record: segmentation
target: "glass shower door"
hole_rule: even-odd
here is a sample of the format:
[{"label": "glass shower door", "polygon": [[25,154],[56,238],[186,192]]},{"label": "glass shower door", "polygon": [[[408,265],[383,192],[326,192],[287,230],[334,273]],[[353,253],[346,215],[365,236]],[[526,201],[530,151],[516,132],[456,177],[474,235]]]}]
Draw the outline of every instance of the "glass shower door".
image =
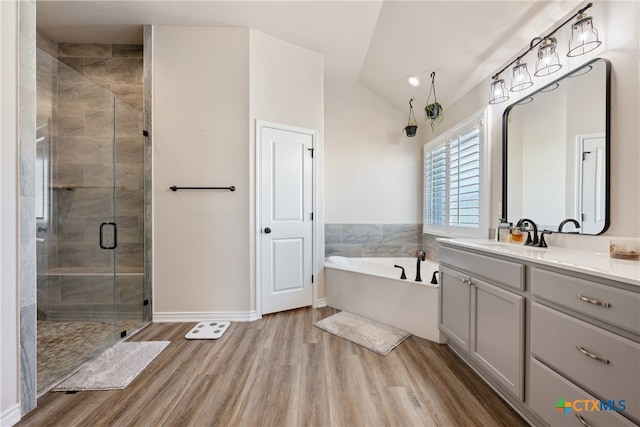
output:
[{"label": "glass shower door", "polygon": [[[37,251],[38,278],[37,293],[38,309],[37,350],[38,390],[43,391],[122,338],[144,325],[147,320],[145,286],[145,169],[142,104],[138,86],[123,83],[135,73],[120,69],[122,58],[102,58],[65,56],[59,60],[37,48],[37,114],[38,126],[36,146]],[[114,95],[112,89],[118,92],[120,97]]]},{"label": "glass shower door", "polygon": [[143,325],[146,320],[145,315],[147,300],[145,293],[145,237],[144,230],[145,212],[144,193],[145,177],[143,122],[143,113],[135,107],[121,99],[116,98],[114,110],[115,114],[115,211],[118,234],[118,242],[116,250],[116,332],[119,337],[124,337]]},{"label": "glass shower door", "polygon": [[[38,50],[37,99],[38,123],[43,124],[38,133],[37,148],[41,148],[44,140],[47,147],[38,151],[37,162],[38,181],[36,185],[38,219],[37,223],[38,305],[37,352],[38,390],[44,390],[110,346],[120,338],[116,326],[116,265],[118,242],[116,211],[116,143],[115,130],[116,120],[115,97],[111,92],[84,77],[72,67]],[[70,62],[78,68],[78,63]]]}]

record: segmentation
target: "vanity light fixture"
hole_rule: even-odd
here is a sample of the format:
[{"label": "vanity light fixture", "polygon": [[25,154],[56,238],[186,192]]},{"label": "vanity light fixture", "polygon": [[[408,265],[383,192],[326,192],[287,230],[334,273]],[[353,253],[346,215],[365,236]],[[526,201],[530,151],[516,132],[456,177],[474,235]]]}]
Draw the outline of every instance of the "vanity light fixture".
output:
[{"label": "vanity light fixture", "polygon": [[560,63],[559,56],[556,52],[557,41],[555,37],[545,37],[541,43],[537,55],[538,59],[536,62],[536,70],[534,74],[537,77],[550,75],[561,69],[562,65]]},{"label": "vanity light fixture", "polygon": [[534,76],[539,77],[547,76],[561,69],[562,65],[557,52],[557,40],[554,34],[574,19],[578,18],[572,25],[572,34],[569,43],[569,49],[567,56],[571,57],[586,54],[601,45],[597,31],[593,26],[593,19],[584,12],[592,7],[594,3],[588,3],[569,18],[544,37],[536,37],[530,41],[529,48],[492,76],[492,80],[489,104],[497,104],[508,100],[509,96],[504,81],[499,75],[513,65],[510,91],[515,92],[525,90],[533,85],[526,63],[522,58],[538,46],[536,66]]},{"label": "vanity light fixture", "polygon": [[572,34],[569,43],[569,51],[566,56],[572,57],[585,54],[595,49],[601,45],[601,41],[599,39],[597,30],[593,27],[592,18],[584,13],[582,13],[577,16],[577,21],[572,26]]},{"label": "vanity light fixture", "polygon": [[516,60],[516,64],[512,70],[512,75],[511,86],[510,90],[513,92],[521,91],[526,89],[533,85],[530,74],[527,69],[527,64],[520,58]]},{"label": "vanity light fixture", "polygon": [[497,74],[493,79],[494,80],[491,86],[491,97],[489,103],[492,104],[496,104],[501,103],[509,99],[509,96],[504,79],[500,78]]}]

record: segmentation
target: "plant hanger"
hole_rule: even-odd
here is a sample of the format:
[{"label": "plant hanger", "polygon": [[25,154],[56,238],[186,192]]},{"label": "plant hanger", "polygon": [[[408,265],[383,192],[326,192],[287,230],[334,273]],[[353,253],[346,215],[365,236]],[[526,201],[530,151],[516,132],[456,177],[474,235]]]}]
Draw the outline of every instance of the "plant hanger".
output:
[{"label": "plant hanger", "polygon": [[413,107],[412,105],[413,99],[412,97],[409,101],[410,108],[409,111],[409,116],[407,125],[404,129],[405,132],[408,137],[414,137],[416,134],[417,128],[417,124],[414,113],[413,112]]},{"label": "plant hanger", "polygon": [[427,101],[427,105],[429,105],[429,103],[432,93],[434,97],[434,103],[437,103],[437,97],[435,87],[435,72],[431,72],[430,77],[431,77],[431,81],[430,90]]},{"label": "plant hanger", "polygon": [[[438,103],[437,98],[435,86],[435,72],[432,72],[430,76],[431,78],[431,84],[426,107],[425,106],[426,119],[430,121],[432,132],[435,128],[436,123],[440,123],[443,119],[443,109],[442,104]],[[430,103],[431,95],[433,94],[434,99],[433,103]]]},{"label": "plant hanger", "polygon": [[409,101],[410,108],[409,113],[408,125],[414,124],[416,123],[415,114],[414,116],[412,102],[413,102],[413,98],[412,97]]}]

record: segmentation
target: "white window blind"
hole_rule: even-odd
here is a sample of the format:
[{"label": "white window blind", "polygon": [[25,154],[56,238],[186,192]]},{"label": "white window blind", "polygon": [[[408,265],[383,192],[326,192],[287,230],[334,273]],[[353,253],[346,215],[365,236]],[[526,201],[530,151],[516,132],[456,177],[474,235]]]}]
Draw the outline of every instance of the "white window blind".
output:
[{"label": "white window blind", "polygon": [[424,162],[424,201],[424,214],[425,222],[444,226],[446,223],[446,145],[442,144],[429,151],[425,151]]},{"label": "white window blind", "polygon": [[426,145],[424,149],[424,232],[446,235],[480,236],[483,231],[483,175],[484,171],[483,158],[483,137],[484,133],[482,115],[480,114]]},{"label": "white window blind", "polygon": [[463,227],[478,228],[480,224],[480,147],[479,124],[463,134],[454,136],[449,142],[449,225]]}]

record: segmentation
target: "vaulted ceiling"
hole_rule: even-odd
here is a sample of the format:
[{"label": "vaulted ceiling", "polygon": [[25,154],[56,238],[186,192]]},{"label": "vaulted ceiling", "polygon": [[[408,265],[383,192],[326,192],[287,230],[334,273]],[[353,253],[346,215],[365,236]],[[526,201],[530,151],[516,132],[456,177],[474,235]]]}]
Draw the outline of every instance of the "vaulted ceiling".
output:
[{"label": "vaulted ceiling", "polygon": [[[413,97],[416,107],[426,103],[429,87],[429,74],[435,70],[438,101],[446,106],[453,103],[482,81],[487,81],[487,96],[490,76],[526,47],[531,39],[541,34],[580,5],[577,1],[544,1],[532,0],[510,1],[397,1],[393,0],[323,1],[190,1],[150,0],[116,1],[76,0],[71,1],[37,0],[37,25],[39,30],[58,42],[109,43],[141,43],[143,24],[194,26],[234,26],[249,27],[319,53],[325,56],[325,79],[355,81],[377,93],[402,110],[407,109],[408,100]],[[418,75],[423,81],[421,88],[410,87],[405,78],[410,75]]]}]

